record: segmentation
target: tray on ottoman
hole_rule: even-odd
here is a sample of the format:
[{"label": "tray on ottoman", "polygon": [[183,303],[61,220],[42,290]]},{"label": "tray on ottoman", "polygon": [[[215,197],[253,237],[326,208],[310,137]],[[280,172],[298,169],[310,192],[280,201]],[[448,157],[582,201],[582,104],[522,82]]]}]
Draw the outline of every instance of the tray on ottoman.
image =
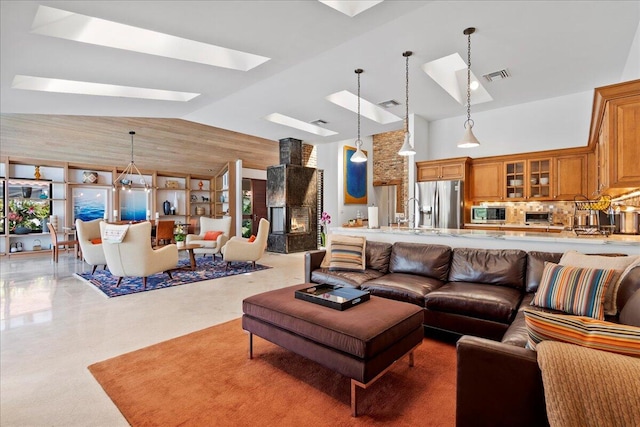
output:
[{"label": "tray on ottoman", "polygon": [[369,300],[371,296],[369,292],[351,288],[324,284],[304,288],[295,291],[295,298],[321,305],[342,311]]}]

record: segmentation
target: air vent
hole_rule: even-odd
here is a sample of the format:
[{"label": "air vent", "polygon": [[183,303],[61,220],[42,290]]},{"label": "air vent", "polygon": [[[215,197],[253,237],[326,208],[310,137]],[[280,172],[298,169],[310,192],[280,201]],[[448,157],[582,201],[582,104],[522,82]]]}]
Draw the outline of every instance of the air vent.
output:
[{"label": "air vent", "polygon": [[393,100],[389,100],[387,101],[386,101],[378,103],[379,106],[387,109],[392,107],[400,105],[397,101]]},{"label": "air vent", "polygon": [[498,80],[506,79],[506,78],[510,77],[510,73],[506,68],[502,70],[490,73],[483,75],[483,76],[488,82],[492,82]]},{"label": "air vent", "polygon": [[329,122],[326,121],[321,119],[316,120],[309,123],[313,124],[317,126],[324,125],[325,125]]}]

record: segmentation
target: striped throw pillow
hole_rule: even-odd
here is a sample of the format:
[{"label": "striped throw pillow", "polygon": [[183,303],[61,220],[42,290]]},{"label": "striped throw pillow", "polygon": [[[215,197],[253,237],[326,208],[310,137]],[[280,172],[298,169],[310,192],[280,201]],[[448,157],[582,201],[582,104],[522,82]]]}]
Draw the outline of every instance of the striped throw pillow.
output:
[{"label": "striped throw pillow", "polygon": [[574,315],[591,317],[602,320],[604,319],[604,301],[606,289],[616,276],[616,270],[597,269],[563,266],[546,261],[539,286],[531,305],[539,307],[558,310]]},{"label": "striped throw pillow", "polygon": [[331,241],[331,257],[329,265],[329,271],[339,271],[343,270],[352,271],[365,271],[365,247],[366,241],[364,238],[360,239],[341,240],[336,238]]},{"label": "striped throw pillow", "polygon": [[635,357],[640,357],[640,327],[614,323],[581,316],[563,315],[525,309],[524,313],[528,334],[528,342],[527,347],[536,350],[536,345],[545,340],[557,341],[574,344],[590,348],[622,354]]}]

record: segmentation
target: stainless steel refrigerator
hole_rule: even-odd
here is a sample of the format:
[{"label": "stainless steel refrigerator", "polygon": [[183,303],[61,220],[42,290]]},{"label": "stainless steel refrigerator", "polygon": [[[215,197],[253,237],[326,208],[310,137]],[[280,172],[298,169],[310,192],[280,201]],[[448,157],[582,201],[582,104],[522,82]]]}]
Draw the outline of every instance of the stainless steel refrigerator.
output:
[{"label": "stainless steel refrigerator", "polygon": [[459,229],[463,227],[464,199],[464,182],[459,180],[452,181],[438,181],[422,182],[416,183],[415,197],[418,199],[418,203],[414,203],[409,208],[414,210],[415,219],[417,219],[416,226],[431,228],[442,228]]},{"label": "stainless steel refrigerator", "polygon": [[374,186],[374,205],[378,207],[378,222],[379,226],[388,226],[395,220],[397,193],[397,189],[396,185],[392,185],[388,186]]}]

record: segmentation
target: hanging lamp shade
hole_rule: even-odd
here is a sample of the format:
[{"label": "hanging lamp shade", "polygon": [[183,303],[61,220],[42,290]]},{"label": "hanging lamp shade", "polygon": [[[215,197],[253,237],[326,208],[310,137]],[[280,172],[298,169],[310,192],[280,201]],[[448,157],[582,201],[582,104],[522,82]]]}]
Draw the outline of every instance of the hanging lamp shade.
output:
[{"label": "hanging lamp shade", "polygon": [[467,69],[467,119],[464,124],[465,132],[461,140],[457,143],[457,147],[462,148],[469,148],[478,147],[480,144],[472,131],[474,123],[471,117],[471,50],[471,35],[477,30],[473,27],[468,27],[462,33],[468,37],[468,46]]},{"label": "hanging lamp shade", "polygon": [[357,148],[355,153],[351,156],[350,160],[353,162],[357,163],[366,162],[367,158],[363,151],[361,149],[362,142],[361,140],[357,140],[356,142],[356,146]]},{"label": "hanging lamp shade", "polygon": [[416,152],[412,146],[410,142],[410,133],[405,131],[404,142],[401,148],[398,153],[399,155],[404,156],[411,156],[416,154]]},{"label": "hanging lamp shade", "polygon": [[408,116],[409,112],[409,68],[408,66],[409,58],[413,53],[410,51],[406,51],[402,53],[406,63],[405,68],[406,72],[405,81],[406,85],[405,102],[406,111],[405,118],[405,126],[404,141],[402,146],[398,153],[401,156],[411,156],[416,154],[415,150],[411,144],[411,136],[409,132],[409,120]]},{"label": "hanging lamp shade", "polygon": [[363,69],[357,69],[354,71],[357,75],[357,138],[355,142],[356,146],[356,152],[351,156],[350,161],[355,163],[359,163],[366,162],[367,158],[361,148],[363,143],[360,137],[360,123],[361,119],[360,108],[360,76],[363,72]]},{"label": "hanging lamp shade", "polygon": [[471,122],[465,122],[465,131],[462,139],[458,142],[457,146],[461,148],[472,148],[481,145],[475,136],[472,131],[473,125]]}]

